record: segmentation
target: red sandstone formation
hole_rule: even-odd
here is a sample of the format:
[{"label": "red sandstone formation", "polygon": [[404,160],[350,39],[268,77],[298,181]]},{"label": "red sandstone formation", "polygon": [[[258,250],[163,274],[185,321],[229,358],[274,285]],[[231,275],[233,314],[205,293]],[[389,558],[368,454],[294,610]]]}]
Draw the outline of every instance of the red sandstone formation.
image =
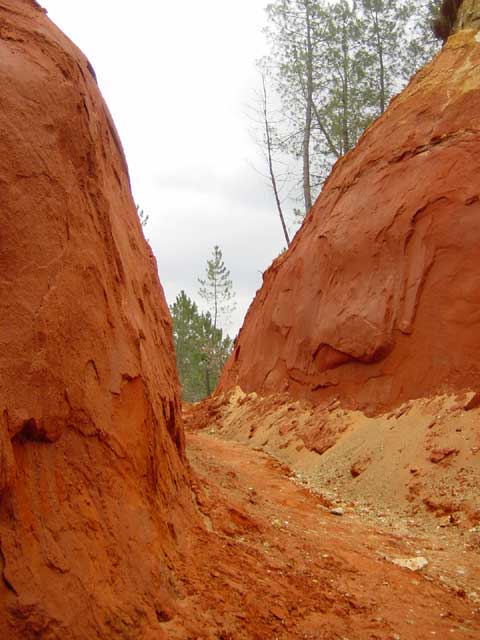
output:
[{"label": "red sandstone formation", "polygon": [[48,19],[36,3],[24,0],[0,1],[0,210],[1,214],[0,279],[0,638],[12,640],[31,638],[162,638],[161,623],[172,615],[174,541],[181,548],[185,518],[192,518],[183,462],[184,439],[179,418],[179,394],[168,310],[158,278],[154,259],[145,242],[135,213],[124,155],[110,115],[97,88],[93,69],[84,56]]},{"label": "red sandstone formation", "polygon": [[377,413],[410,398],[426,396],[439,392],[476,388],[480,385],[480,335],[478,324],[480,317],[480,121],[477,114],[480,100],[480,38],[476,30],[465,29],[451,37],[439,55],[413,78],[408,87],[392,101],[386,113],[367,130],[355,148],[337,163],[322,192],[288,251],[273,262],[249,311],[219,386],[222,391],[238,384],[245,390],[266,394],[279,391],[321,402],[336,396],[349,406]]},{"label": "red sandstone formation", "polygon": [[[392,537],[348,519],[343,523],[324,509],[327,501],[287,479],[288,469],[264,455],[199,434],[193,437],[190,455],[194,469],[195,510],[184,465],[184,446],[169,316],[152,257],[143,238],[130,192],[127,169],[119,139],[96,85],[93,69],[81,53],[52,25],[35,2],[28,0],[0,0],[0,210],[2,218],[0,245],[0,640],[190,640],[197,637],[248,640],[271,638],[407,636],[414,624],[420,637],[441,637],[457,629],[471,640],[478,637],[479,622],[473,606],[478,581],[473,532],[471,555],[462,556],[470,571],[458,582],[458,545],[426,579],[413,580],[392,556]],[[325,411],[285,405],[277,436],[296,436],[289,430],[305,419],[300,435],[311,449],[327,456],[335,452],[331,437],[345,429],[345,412],[333,401]],[[238,397],[247,439],[276,438],[267,405],[263,417],[250,400]],[[429,451],[458,448],[458,454],[433,466],[423,452],[421,461],[447,475],[466,457],[455,441],[443,443],[437,430],[429,430]],[[460,172],[470,172],[476,158],[468,156],[474,130],[456,133]],[[300,276],[301,234],[286,260],[278,261],[268,278],[292,263]],[[427,509],[457,517],[458,505],[428,498]],[[474,181],[465,196],[471,204],[459,209],[459,225],[475,212]],[[455,142],[448,136],[429,153],[447,153]],[[405,211],[399,211],[393,225],[398,235],[403,228]],[[277,324],[292,311],[287,305],[278,309]],[[405,556],[410,549],[395,542],[395,555]],[[221,417],[224,409],[216,398],[211,413]],[[417,241],[415,234],[407,252],[413,260]],[[300,457],[305,446],[294,441],[291,446]],[[368,482],[370,466],[354,482]],[[467,318],[452,306],[464,330]],[[329,230],[337,250],[342,248],[338,235]],[[245,362],[237,344],[237,365]],[[385,265],[378,257],[370,257],[371,264]],[[369,350],[359,333],[359,349]],[[329,421],[321,413],[339,411]],[[312,215],[305,229],[318,224]],[[476,420],[473,399],[469,419]],[[424,294],[414,324],[414,338]],[[362,298],[351,296],[358,310]],[[446,579],[458,595],[443,586]],[[357,240],[364,256],[368,247]]]}]

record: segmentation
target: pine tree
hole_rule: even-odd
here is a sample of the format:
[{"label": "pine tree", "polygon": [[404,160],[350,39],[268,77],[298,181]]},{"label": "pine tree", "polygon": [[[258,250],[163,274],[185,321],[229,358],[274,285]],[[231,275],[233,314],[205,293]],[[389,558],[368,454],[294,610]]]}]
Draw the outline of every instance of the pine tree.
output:
[{"label": "pine tree", "polygon": [[227,335],[224,339],[221,329],[214,328],[211,317],[209,313],[203,314],[199,313],[197,305],[182,290],[178,295],[174,303],[170,308],[173,322],[173,334],[176,354],[177,368],[182,388],[182,399],[187,402],[195,402],[211,394],[217,384],[223,366],[231,351],[232,341]]},{"label": "pine tree", "polygon": [[224,339],[222,330],[214,326],[210,313],[208,312],[200,316],[199,329],[199,340],[198,344],[201,355],[201,368],[203,393],[203,397],[208,396],[214,391],[224,365],[232,349],[232,341],[228,335]]},{"label": "pine tree", "polygon": [[221,323],[228,324],[231,315],[236,307],[230,274],[223,261],[222,253],[218,245],[215,245],[212,254],[212,259],[207,261],[206,273],[205,278],[198,279],[200,285],[199,294],[201,298],[205,301],[212,319],[213,328],[218,329]]},{"label": "pine tree", "polygon": [[392,96],[401,90],[413,73],[430,59],[438,47],[429,31],[432,0],[340,0],[334,3],[323,0],[273,0],[266,8],[268,22],[266,32],[272,53],[260,63],[272,79],[282,104],[283,124],[276,124],[276,138],[282,151],[298,159],[298,200],[303,199],[305,216],[335,161],[353,147],[366,127],[385,110]]},{"label": "pine tree", "polygon": [[311,163],[312,139],[314,119],[318,119],[318,114],[315,110],[314,98],[316,91],[314,71],[318,64],[319,56],[317,35],[319,28],[319,3],[312,0],[277,0],[266,7],[269,22],[266,31],[271,47],[271,56],[261,61],[262,69],[268,69],[274,80],[288,125],[279,137],[282,150],[293,154],[301,163],[301,176],[300,181],[305,215],[311,207],[313,199],[312,192],[312,178]]},{"label": "pine tree", "polygon": [[[341,0],[331,6],[325,7],[322,11],[321,39],[322,43],[322,61],[316,73],[328,79],[323,82],[316,97],[325,127],[329,129],[329,136],[336,150],[336,157],[341,157],[352,148],[363,131],[373,118],[373,113],[370,107],[369,85],[366,79],[368,62],[362,45],[363,31],[362,21],[355,3],[352,5],[345,0]],[[328,159],[333,159],[329,149],[318,139],[317,148],[327,159],[328,170],[330,170]]]},{"label": "pine tree", "polygon": [[173,322],[173,334],[176,354],[177,368],[182,388],[182,398],[186,401],[193,401],[200,399],[203,385],[201,342],[199,338],[200,330],[200,318],[197,306],[182,290],[170,308]]}]

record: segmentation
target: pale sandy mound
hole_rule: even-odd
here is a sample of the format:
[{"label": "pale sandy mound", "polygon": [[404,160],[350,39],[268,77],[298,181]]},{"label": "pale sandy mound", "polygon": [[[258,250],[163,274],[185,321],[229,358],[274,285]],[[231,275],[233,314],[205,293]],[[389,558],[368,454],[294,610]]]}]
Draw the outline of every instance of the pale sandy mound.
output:
[{"label": "pale sandy mound", "polygon": [[304,401],[289,402],[286,396],[279,395],[262,398],[253,393],[246,395],[238,387],[229,394],[189,408],[184,412],[189,428],[206,428],[224,438],[238,441],[264,450],[290,466],[299,479],[319,491],[330,501],[341,504],[358,503],[358,508],[387,519],[389,514],[397,513],[415,517],[415,522],[427,526],[454,527],[466,532],[480,524],[480,434],[478,430],[479,408],[467,410],[472,394],[457,398],[444,396],[407,402],[394,412],[370,418],[361,412],[344,410],[335,400],[326,408],[316,407]]}]

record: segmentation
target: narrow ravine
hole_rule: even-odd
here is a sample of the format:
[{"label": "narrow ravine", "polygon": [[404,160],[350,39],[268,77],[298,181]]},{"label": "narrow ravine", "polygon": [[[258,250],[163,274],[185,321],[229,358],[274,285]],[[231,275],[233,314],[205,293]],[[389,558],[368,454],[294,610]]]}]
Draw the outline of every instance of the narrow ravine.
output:
[{"label": "narrow ravine", "polygon": [[[190,628],[176,619],[164,624],[170,638],[208,638],[237,639],[294,638],[340,640],[387,639],[477,638],[480,631],[480,613],[478,605],[469,600],[464,590],[445,585],[436,568],[413,571],[396,565],[395,561],[412,560],[429,542],[412,534],[404,537],[366,522],[354,514],[333,515],[320,496],[296,481],[288,468],[261,451],[202,432],[187,435],[187,451],[193,474],[198,507],[209,524],[192,543],[198,563],[183,586],[189,594],[182,606],[198,612],[198,622]],[[455,558],[447,552],[442,557],[445,571],[455,570]]]}]

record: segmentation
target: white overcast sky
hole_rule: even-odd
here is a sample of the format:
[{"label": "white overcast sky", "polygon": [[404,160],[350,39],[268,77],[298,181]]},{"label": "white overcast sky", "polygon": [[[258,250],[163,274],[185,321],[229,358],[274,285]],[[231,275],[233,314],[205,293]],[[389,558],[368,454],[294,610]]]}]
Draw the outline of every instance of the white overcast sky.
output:
[{"label": "white overcast sky", "polygon": [[170,304],[182,288],[199,303],[197,278],[202,275],[214,244],[221,246],[226,266],[230,269],[238,304],[229,332],[235,334],[261,281],[262,273],[285,245],[268,184],[251,165],[263,170],[262,160],[249,133],[248,105],[259,80],[254,61],[267,52],[264,34],[266,0],[184,0],[177,2],[162,0],[41,0],[50,17],[86,54],[95,69],[101,90],[110,108],[126,151],[135,199],[150,217],[146,233],[157,258],[160,278]]}]

